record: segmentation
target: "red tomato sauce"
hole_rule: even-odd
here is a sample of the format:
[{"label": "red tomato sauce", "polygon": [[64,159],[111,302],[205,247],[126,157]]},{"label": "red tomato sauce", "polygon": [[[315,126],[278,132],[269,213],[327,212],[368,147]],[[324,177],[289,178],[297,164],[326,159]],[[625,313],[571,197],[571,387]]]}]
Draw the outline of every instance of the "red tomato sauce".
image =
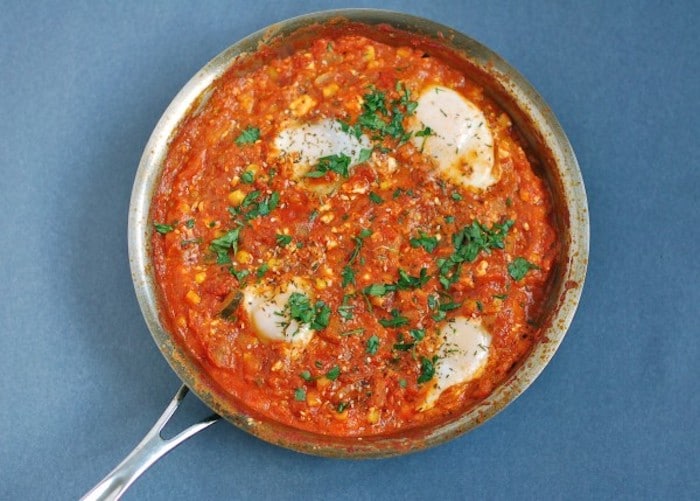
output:
[{"label": "red tomato sauce", "polygon": [[[559,252],[550,196],[545,183],[535,172],[511,120],[472,79],[418,48],[386,45],[359,35],[341,35],[320,37],[305,48],[245,72],[230,70],[217,81],[209,100],[182,123],[170,147],[163,175],[153,201],[152,218],[158,229],[152,236],[153,261],[166,324],[224,389],[260,414],[295,427],[326,434],[356,436],[387,433],[449,418],[487,396],[529,352],[536,341],[553,267]],[[410,120],[410,100],[429,84],[438,84],[458,92],[483,111],[493,135],[498,182],[484,191],[454,185],[435,175],[435,163],[410,141],[362,128],[358,129],[373,141],[370,158],[348,169],[347,176],[331,170],[316,178],[294,179],[294,155],[280,155],[272,141],[286,127],[331,118],[355,126],[371,93],[383,93],[388,113],[376,115],[388,124],[393,102],[403,117],[399,126]],[[243,288],[272,288],[290,283],[299,278],[322,325],[304,347],[261,338],[239,300]],[[480,320],[493,338],[485,369],[471,381],[447,388],[431,409],[421,410],[440,343],[439,327],[457,316]],[[453,236],[477,222],[488,231],[503,228],[502,248],[481,249],[473,260],[442,269],[456,251]],[[414,279],[413,286],[396,287],[402,272]],[[220,241],[238,227],[234,246]],[[324,194],[313,187],[329,182],[333,191]],[[513,266],[528,262],[522,277]],[[423,334],[419,340],[410,333],[417,328]],[[396,317],[400,326],[384,325]]]}]

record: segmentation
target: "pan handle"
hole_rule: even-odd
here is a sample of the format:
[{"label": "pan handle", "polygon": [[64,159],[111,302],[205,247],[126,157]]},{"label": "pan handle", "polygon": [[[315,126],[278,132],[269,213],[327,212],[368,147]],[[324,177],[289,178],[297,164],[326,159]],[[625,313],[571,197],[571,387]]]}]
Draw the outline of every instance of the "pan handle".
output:
[{"label": "pan handle", "polygon": [[208,427],[221,419],[216,413],[187,428],[171,439],[163,439],[160,433],[177,409],[189,390],[186,385],[182,385],[158,420],[152,428],[130,454],[103,479],[81,499],[81,501],[118,500],[135,480],[153,464],[170,451],[192,436]]}]

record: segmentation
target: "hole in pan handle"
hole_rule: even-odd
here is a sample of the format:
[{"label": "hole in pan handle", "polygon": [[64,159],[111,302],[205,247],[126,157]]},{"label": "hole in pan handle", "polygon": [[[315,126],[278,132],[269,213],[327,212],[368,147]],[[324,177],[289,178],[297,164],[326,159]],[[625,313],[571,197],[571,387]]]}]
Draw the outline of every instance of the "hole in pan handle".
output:
[{"label": "hole in pan handle", "polygon": [[188,427],[175,436],[169,439],[164,439],[161,434],[162,430],[176,411],[189,390],[186,385],[182,385],[156,423],[129,455],[84,496],[80,501],[116,500],[120,498],[135,480],[141,476],[149,467],[173,449],[189,438],[213,424],[221,419],[218,415],[214,414],[193,425]]}]

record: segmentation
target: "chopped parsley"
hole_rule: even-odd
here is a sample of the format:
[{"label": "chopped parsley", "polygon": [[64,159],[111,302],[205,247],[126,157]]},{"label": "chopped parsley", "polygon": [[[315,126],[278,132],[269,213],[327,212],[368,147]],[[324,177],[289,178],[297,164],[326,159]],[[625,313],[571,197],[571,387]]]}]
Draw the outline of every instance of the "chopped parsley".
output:
[{"label": "chopped parsley", "polygon": [[229,254],[229,250],[233,250],[234,254],[237,252],[238,241],[240,234],[241,227],[237,227],[237,228],[230,230],[222,236],[212,241],[209,248],[217,255],[217,264],[226,264],[231,262]]},{"label": "chopped parsley", "polygon": [[306,400],[306,390],[303,388],[296,388],[294,393],[294,397],[296,401],[298,401],[302,402]]},{"label": "chopped parsley", "polygon": [[346,178],[349,177],[349,168],[351,161],[351,157],[342,153],[336,155],[332,155],[320,158],[317,165],[305,175],[306,177],[315,178],[323,177],[327,172],[332,171]]},{"label": "chopped parsley", "polygon": [[462,264],[466,262],[473,262],[481,251],[489,252],[493,249],[503,249],[505,245],[504,239],[514,223],[514,220],[508,220],[501,224],[494,224],[490,229],[475,220],[471,225],[467,226],[452,236],[454,251],[452,255],[445,259],[441,258],[436,261],[439,272],[439,280],[445,290],[458,280]]},{"label": "chopped parsley", "polygon": [[385,295],[396,290],[396,287],[392,284],[371,284],[363,289],[363,294],[370,296],[380,297]]},{"label": "chopped parsley", "polygon": [[425,128],[419,131],[415,132],[414,136],[419,137],[427,137],[433,135],[433,131],[430,127],[426,126]]},{"label": "chopped parsley", "polygon": [[432,360],[426,357],[422,356],[420,360],[421,366],[421,372],[418,378],[417,382],[420,384],[430,381],[434,377],[435,371],[435,365],[434,365],[437,360],[437,356],[434,356]]},{"label": "chopped parsley", "polygon": [[451,198],[456,201],[460,201],[464,199],[463,198],[462,195],[457,192],[453,192],[451,195]]},{"label": "chopped parsley", "polygon": [[375,355],[377,352],[380,344],[380,340],[378,336],[374,335],[373,335],[367,340],[366,345],[366,352],[370,355]]},{"label": "chopped parsley", "polygon": [[353,237],[354,243],[355,241],[355,246],[351,254],[347,264],[352,265],[357,258],[364,244],[364,239],[372,235],[372,231],[368,229],[362,229],[357,237]]},{"label": "chopped parsley", "polygon": [[312,381],[313,378],[310,372],[311,371],[305,370],[298,374],[304,380],[308,382]]},{"label": "chopped parsley", "polygon": [[188,229],[192,229],[195,225],[195,220],[193,219],[189,219],[185,221],[185,225]]},{"label": "chopped parsley", "polygon": [[[359,125],[351,126],[348,123],[341,120],[336,120],[340,126],[342,131],[348,134],[352,135],[358,139],[362,136],[362,131]],[[371,149],[370,152],[371,155]],[[362,151],[361,154],[362,156]]]},{"label": "chopped parsley", "polygon": [[379,319],[380,324],[385,327],[398,327],[408,324],[408,318],[401,315],[397,309],[391,309],[391,318],[385,319]]},{"label": "chopped parsley", "polygon": [[353,329],[346,331],[341,332],[340,335],[344,337],[349,336],[360,334],[362,334],[365,330],[365,329],[361,327],[359,328]]},{"label": "chopped parsley", "polygon": [[338,308],[338,314],[345,320],[349,320],[353,318],[353,312],[354,306],[346,303],[351,296],[350,294],[344,295],[342,304]]},{"label": "chopped parsley", "polygon": [[158,223],[154,223],[154,227],[157,232],[164,235],[174,230],[174,227],[171,225]]},{"label": "chopped parsley", "polygon": [[269,270],[269,265],[266,263],[264,263],[257,269],[256,274],[257,278],[262,278],[267,271]]},{"label": "chopped parsley", "polygon": [[370,159],[373,150],[371,149],[362,148],[359,155],[358,160],[358,164],[364,163]]},{"label": "chopped parsley", "polygon": [[410,245],[414,248],[423,247],[428,253],[432,253],[438,245],[438,240],[435,236],[430,236],[421,230],[419,232],[419,237],[414,237],[409,240]]},{"label": "chopped parsley", "polygon": [[315,305],[312,305],[309,299],[305,294],[297,292],[293,292],[289,297],[282,313],[287,315],[292,320],[294,320],[303,325],[309,325],[310,329],[321,330],[327,327],[329,323],[331,311],[329,307],[322,301],[318,301]]},{"label": "chopped parsley", "polygon": [[396,284],[396,287],[403,290],[412,289],[416,289],[421,287],[427,283],[430,278],[427,274],[427,268],[421,268],[419,276],[416,277],[408,275],[408,273],[401,269],[399,269],[399,278]]},{"label": "chopped parsley", "polygon": [[260,138],[260,128],[249,126],[242,131],[240,135],[236,138],[235,143],[240,146],[241,145],[253,143]]},{"label": "chopped parsley", "polygon": [[252,184],[254,181],[255,176],[253,172],[251,171],[245,171],[241,176],[241,181],[247,184]]},{"label": "chopped parsley", "polygon": [[526,275],[528,271],[535,269],[539,269],[539,267],[521,257],[516,257],[512,262],[508,264],[508,270],[509,274],[515,281],[519,281]]},{"label": "chopped parsley", "polygon": [[353,269],[348,265],[343,267],[341,272],[342,280],[342,287],[346,287],[346,286],[351,284],[355,284],[355,273]]},{"label": "chopped parsley", "polygon": [[425,336],[425,330],[423,329],[411,329],[410,332],[411,336],[413,337],[415,341],[421,341]]},{"label": "chopped parsley", "polygon": [[257,202],[257,196],[255,202],[248,203],[253,207],[247,212],[245,217],[249,220],[254,218],[268,215],[273,210],[279,206],[280,196],[278,192],[273,192],[267,197]]},{"label": "chopped parsley", "polygon": [[232,266],[228,268],[228,270],[239,282],[241,282],[250,274],[250,270],[237,270]]},{"label": "chopped parsley", "polygon": [[339,404],[338,402],[336,409],[338,413],[341,413],[345,411],[349,404],[348,404],[344,402],[340,402]]},{"label": "chopped parsley", "polygon": [[341,372],[340,368],[336,365],[326,372],[325,377],[330,380],[332,381],[336,380],[339,376]]},{"label": "chopped parsley", "polygon": [[370,192],[369,195],[370,200],[374,203],[376,204],[380,204],[384,202],[384,201],[379,195],[374,192]]},{"label": "chopped parsley", "polygon": [[292,237],[290,235],[278,234],[276,236],[276,242],[278,246],[283,247],[287,246],[292,241]]}]

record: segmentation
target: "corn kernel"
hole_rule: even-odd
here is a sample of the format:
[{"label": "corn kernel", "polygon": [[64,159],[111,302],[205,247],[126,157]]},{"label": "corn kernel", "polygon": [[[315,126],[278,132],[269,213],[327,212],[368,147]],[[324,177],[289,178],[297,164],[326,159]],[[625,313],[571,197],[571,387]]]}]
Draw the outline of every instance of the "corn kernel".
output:
[{"label": "corn kernel", "polygon": [[373,46],[368,46],[365,50],[363,54],[363,59],[368,62],[374,60],[375,58],[375,50]]},{"label": "corn kernel", "polygon": [[484,276],[489,266],[489,263],[485,260],[481,260],[477,266],[476,269],[476,275],[479,276]]},{"label": "corn kernel", "polygon": [[234,206],[238,206],[242,202],[246,195],[245,194],[242,190],[239,189],[232,192],[228,195],[228,199]]},{"label": "corn kernel", "polygon": [[392,184],[390,181],[386,180],[380,182],[380,189],[385,190],[389,189],[392,185]]},{"label": "corn kernel", "polygon": [[198,305],[201,301],[200,297],[195,291],[191,290],[189,291],[188,291],[186,295],[186,299],[192,304],[194,305]]},{"label": "corn kernel", "polygon": [[316,386],[319,391],[321,391],[330,385],[331,381],[327,378],[324,376],[325,377],[321,377],[316,380]]},{"label": "corn kernel", "polygon": [[322,290],[326,288],[328,286],[327,285],[326,281],[320,278],[316,278],[315,282],[317,290]]},{"label": "corn kernel", "polygon": [[320,406],[322,402],[321,397],[319,392],[315,390],[309,390],[307,393],[307,404],[312,407]]},{"label": "corn kernel", "polygon": [[252,263],[253,259],[253,256],[248,252],[244,250],[239,250],[236,254],[235,258],[238,263],[244,264],[248,264]]},{"label": "corn kernel", "polygon": [[348,411],[346,410],[342,411],[344,412],[337,412],[333,413],[333,417],[337,420],[339,421],[343,421],[347,420],[348,415]]},{"label": "corn kernel", "polygon": [[206,278],[206,272],[200,272],[195,275],[195,281],[198,285],[199,284],[203,283]]},{"label": "corn kernel", "polygon": [[375,407],[371,407],[367,415],[367,421],[371,424],[376,424],[379,420],[381,416],[381,414],[379,410]]},{"label": "corn kernel", "polygon": [[336,94],[339,89],[339,85],[335,83],[331,83],[323,88],[322,90],[324,97],[330,97]]},{"label": "corn kernel", "polygon": [[411,53],[410,49],[409,49],[405,47],[400,47],[397,51],[397,55],[400,57],[408,57]]},{"label": "corn kernel", "polygon": [[295,99],[291,102],[289,107],[293,114],[298,117],[305,115],[308,111],[316,105],[316,101],[312,97],[307,94],[305,94]]},{"label": "corn kernel", "polygon": [[181,327],[186,327],[187,323],[187,321],[185,317],[183,316],[179,316],[177,319],[177,324]]}]

